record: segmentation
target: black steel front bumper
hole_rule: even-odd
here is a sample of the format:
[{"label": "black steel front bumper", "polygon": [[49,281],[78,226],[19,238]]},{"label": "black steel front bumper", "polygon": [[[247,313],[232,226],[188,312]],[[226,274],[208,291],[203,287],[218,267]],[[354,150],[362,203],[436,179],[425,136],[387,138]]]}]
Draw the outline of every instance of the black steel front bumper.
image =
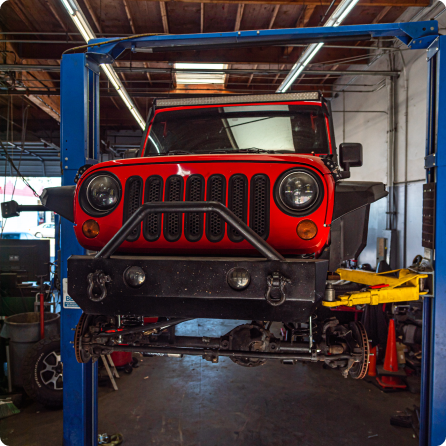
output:
[{"label": "black steel front bumper", "polygon": [[[111,315],[137,315],[167,317],[241,319],[283,321],[306,321],[319,301],[323,298],[328,264],[328,260],[300,259],[285,259],[222,204],[211,202],[184,202],[180,203],[146,203],[134,214],[97,256],[71,256],[68,261],[68,293],[85,313]],[[236,228],[265,258],[234,258],[135,256],[112,256],[130,232],[150,212],[216,212],[229,224]],[[100,271],[110,279],[102,285],[106,288],[106,296],[100,301],[92,300],[88,292],[88,275]],[[246,268],[251,276],[250,286],[241,291],[233,290],[227,282],[227,273],[234,267]],[[266,298],[273,273],[277,273],[288,280],[282,289],[286,299],[279,305],[272,304]],[[131,266],[143,268],[146,278],[141,288],[132,288],[125,283],[123,275],[126,269]]]}]

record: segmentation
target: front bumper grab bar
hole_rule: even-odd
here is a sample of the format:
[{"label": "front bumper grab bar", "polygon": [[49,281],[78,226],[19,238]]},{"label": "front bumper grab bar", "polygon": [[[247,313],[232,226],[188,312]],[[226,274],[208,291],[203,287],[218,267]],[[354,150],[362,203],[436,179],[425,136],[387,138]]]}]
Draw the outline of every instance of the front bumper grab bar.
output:
[{"label": "front bumper grab bar", "polygon": [[110,240],[95,257],[106,259],[110,258],[124,241],[125,241],[135,227],[142,222],[145,217],[151,213],[190,213],[194,212],[205,213],[214,212],[220,215],[226,223],[238,231],[252,246],[258,250],[261,255],[272,261],[286,261],[285,258],[272,247],[224,205],[218,202],[186,202],[167,202],[145,203],[136,211]]}]

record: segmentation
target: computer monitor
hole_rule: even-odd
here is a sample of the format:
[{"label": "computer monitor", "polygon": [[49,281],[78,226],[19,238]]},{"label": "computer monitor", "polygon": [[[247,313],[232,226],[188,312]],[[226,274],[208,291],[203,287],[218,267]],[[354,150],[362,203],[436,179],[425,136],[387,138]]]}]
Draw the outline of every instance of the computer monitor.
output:
[{"label": "computer monitor", "polygon": [[0,273],[17,273],[17,283],[30,282],[38,282],[37,276],[45,276],[43,280],[48,281],[50,278],[50,240],[32,240],[0,239]]}]

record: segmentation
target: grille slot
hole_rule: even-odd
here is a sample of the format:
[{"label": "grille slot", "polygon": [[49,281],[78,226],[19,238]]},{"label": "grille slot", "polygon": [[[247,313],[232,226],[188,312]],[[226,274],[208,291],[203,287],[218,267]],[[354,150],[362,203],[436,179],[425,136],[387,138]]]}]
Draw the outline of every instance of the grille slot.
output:
[{"label": "grille slot", "polygon": [[[153,175],[146,180],[144,202],[161,202],[163,198],[163,180],[161,176]],[[147,215],[144,220],[143,233],[146,240],[151,241],[155,241],[161,236],[161,223],[162,213],[152,213]]]},{"label": "grille slot", "polygon": [[[141,177],[137,176],[133,176],[128,179],[126,183],[125,190],[124,206],[123,219],[123,224],[135,213],[142,203],[142,187],[143,181]],[[136,226],[127,238],[127,241],[131,242],[135,241],[139,238],[141,229],[141,225]]]},{"label": "grille slot", "polygon": [[[200,240],[203,234],[203,213],[186,213],[184,227],[185,235],[187,240],[193,242]],[[203,176],[197,174],[189,177],[186,184],[186,201],[204,201],[204,197],[205,181]]]},{"label": "grille slot", "polygon": [[[181,237],[182,229],[182,213],[166,213],[164,220],[164,236],[166,240],[172,242],[177,241]],[[184,182],[182,177],[178,175],[172,175],[166,179],[165,197],[165,201],[168,202],[183,201]]]},{"label": "grille slot", "polygon": [[[248,184],[247,177],[242,174],[235,174],[229,179],[228,194],[228,208],[245,223],[247,222],[247,213],[248,191]],[[236,242],[240,242],[243,240],[243,236],[236,230],[230,226],[228,226],[228,236],[231,241]]]},{"label": "grille slot", "polygon": [[[216,174],[209,177],[207,185],[207,196],[206,201],[214,201],[219,202],[225,205],[226,203],[226,178],[220,174]],[[225,230],[225,222],[216,212],[207,213],[206,220],[206,235],[208,240],[212,242],[220,242],[224,236]]]},{"label": "grille slot", "polygon": [[258,235],[264,239],[268,238],[269,232],[269,220],[270,208],[269,204],[270,194],[270,184],[269,177],[264,174],[257,174],[251,178],[250,193],[250,226]]}]

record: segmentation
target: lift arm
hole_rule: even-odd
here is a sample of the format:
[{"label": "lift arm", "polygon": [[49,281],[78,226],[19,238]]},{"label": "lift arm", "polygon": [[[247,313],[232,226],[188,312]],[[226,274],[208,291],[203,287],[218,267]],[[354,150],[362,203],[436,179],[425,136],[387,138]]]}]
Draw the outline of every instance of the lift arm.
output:
[{"label": "lift arm", "polygon": [[364,290],[357,292],[350,292],[344,295],[337,296],[335,301],[323,301],[322,305],[328,307],[364,305],[364,304],[375,305],[386,303],[413,301],[419,300],[419,296],[427,293],[427,291],[423,291],[424,279],[428,277],[427,275],[414,272],[408,269],[401,269],[383,273],[377,273],[360,270],[346,269],[341,268],[336,271],[340,279],[364,285]]}]

